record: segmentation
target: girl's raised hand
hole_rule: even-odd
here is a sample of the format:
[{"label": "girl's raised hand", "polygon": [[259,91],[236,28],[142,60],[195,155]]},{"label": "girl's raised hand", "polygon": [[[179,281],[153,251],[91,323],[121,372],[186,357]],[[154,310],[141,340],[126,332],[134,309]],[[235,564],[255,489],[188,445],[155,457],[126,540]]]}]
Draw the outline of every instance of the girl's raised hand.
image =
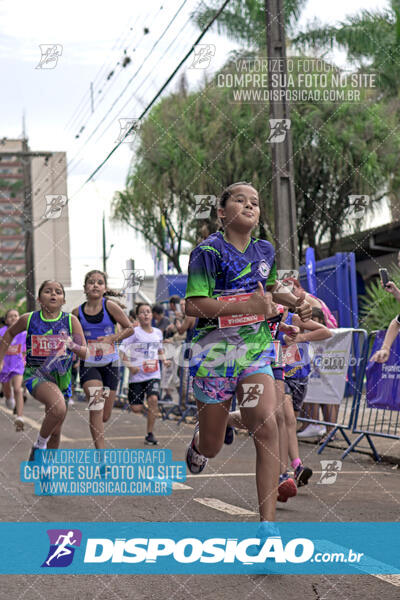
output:
[{"label": "girl's raised hand", "polygon": [[246,312],[253,315],[258,314],[263,314],[269,318],[273,315],[272,304],[272,294],[268,292],[264,292],[261,282],[258,282],[257,289],[246,302]]}]

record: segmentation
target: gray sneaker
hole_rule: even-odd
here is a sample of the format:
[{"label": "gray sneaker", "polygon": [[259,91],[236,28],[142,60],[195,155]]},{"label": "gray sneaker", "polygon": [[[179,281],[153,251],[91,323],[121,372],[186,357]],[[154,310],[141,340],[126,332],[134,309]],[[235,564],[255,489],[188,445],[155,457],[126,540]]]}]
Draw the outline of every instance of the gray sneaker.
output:
[{"label": "gray sneaker", "polygon": [[188,468],[193,474],[198,474],[203,471],[206,466],[208,462],[207,458],[199,453],[195,448],[194,443],[195,436],[199,429],[199,425],[197,422],[192,440],[187,449],[186,454],[186,460]]}]

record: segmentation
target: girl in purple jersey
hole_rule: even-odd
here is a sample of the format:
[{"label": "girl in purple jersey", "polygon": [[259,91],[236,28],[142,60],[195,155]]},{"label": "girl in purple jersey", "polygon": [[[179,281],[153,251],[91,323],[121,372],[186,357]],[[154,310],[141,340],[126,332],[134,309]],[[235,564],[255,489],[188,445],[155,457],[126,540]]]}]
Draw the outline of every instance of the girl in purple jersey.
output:
[{"label": "girl in purple jersey", "polygon": [[[119,357],[115,344],[133,334],[133,328],[128,318],[120,307],[114,302],[107,299],[107,275],[99,270],[93,270],[86,274],[84,282],[84,290],[88,301],[73,310],[72,314],[78,318],[88,345],[89,355],[86,360],[80,362],[80,381],[88,401],[89,417],[89,425],[95,448],[100,449],[105,448],[104,433],[104,423],[109,420],[115,400],[119,377]],[[119,331],[115,330],[118,323],[121,327]]]},{"label": "girl in purple jersey", "polygon": [[[8,349],[4,359],[4,365],[0,375],[0,381],[3,385],[3,390],[5,397],[7,407],[13,409],[15,404],[16,410],[16,414],[15,425],[16,431],[22,431],[24,428],[23,409],[23,400],[22,383],[25,364],[24,355],[26,351],[26,330],[16,335]],[[6,312],[5,319],[6,325],[0,329],[0,336],[3,337],[8,328],[18,321],[19,317],[19,313],[17,309],[11,309]]]}]

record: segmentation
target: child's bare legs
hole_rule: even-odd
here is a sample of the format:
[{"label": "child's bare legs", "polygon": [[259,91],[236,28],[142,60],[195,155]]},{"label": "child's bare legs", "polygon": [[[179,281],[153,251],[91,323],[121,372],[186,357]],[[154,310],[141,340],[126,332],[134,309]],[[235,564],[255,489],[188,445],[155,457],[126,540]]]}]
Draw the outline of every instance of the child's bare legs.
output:
[{"label": "child's bare legs", "polygon": [[153,394],[147,397],[147,402],[148,406],[147,417],[147,433],[154,432],[154,426],[158,412],[158,399],[157,395]]},{"label": "child's bare legs", "polygon": [[284,465],[284,469],[282,472],[287,472],[288,463],[287,456],[289,456],[292,461],[299,457],[299,450],[297,437],[296,432],[296,416],[295,412],[293,408],[292,399],[290,395],[284,393],[284,412],[288,443],[288,453],[283,461]]},{"label": "child's bare legs", "polygon": [[61,435],[61,429],[67,413],[68,408],[66,405],[66,410],[65,415],[62,422],[54,429],[47,443],[47,449],[58,449],[60,445]]},{"label": "child's bare legs", "polygon": [[285,400],[284,381],[276,380],[275,382],[275,386],[277,402],[276,419],[278,427],[279,439],[280,472],[281,474],[286,473],[287,469],[288,448],[289,444],[288,439],[288,433],[286,427],[285,413],[284,404]]},{"label": "child's bare legs", "polygon": [[13,387],[14,396],[16,403],[16,411],[17,417],[22,417],[24,404],[23,399],[22,383],[23,379],[23,375],[14,375],[11,381],[12,389]]},{"label": "child's bare legs", "polygon": [[3,383],[3,393],[5,398],[6,406],[11,410],[15,409],[14,408],[15,404],[12,397],[12,390],[11,381],[8,381]]},{"label": "child's bare legs", "polygon": [[66,406],[64,396],[56,384],[51,382],[43,382],[38,384],[34,391],[34,397],[43,404],[45,405],[45,416],[40,429],[39,434],[42,438],[49,440],[50,436],[59,429],[60,429],[66,414]]},{"label": "child's bare legs", "polygon": [[[321,406],[320,404],[322,411],[324,420],[328,422],[335,423],[337,423],[338,416],[339,410],[340,405],[338,404],[326,405],[328,404],[322,404]],[[333,426],[327,426],[327,436],[334,428]]]},{"label": "child's bare legs", "polygon": [[208,458],[212,458],[216,456],[223,446],[231,401],[229,400],[216,404],[207,404],[197,400],[198,417],[199,425],[199,431],[194,439],[194,443],[199,453]]},{"label": "child's bare legs", "polygon": [[[99,410],[89,410],[89,426],[93,441],[96,449],[105,449],[104,432],[104,410],[107,400],[105,402],[103,409]],[[88,403],[90,399],[90,388],[103,388],[103,383],[99,380],[89,380],[84,382],[83,387]],[[106,411],[106,417],[109,418],[110,411]]]},{"label": "child's bare legs", "polygon": [[[279,460],[279,446],[278,429],[276,421],[276,411],[277,405],[274,378],[266,374],[257,373],[247,377],[240,381],[237,390],[238,403],[239,403],[242,421],[253,435],[254,442],[256,449],[256,479],[260,516],[260,521],[274,521],[277,497],[277,491],[280,465]],[[241,406],[243,399],[243,390],[242,383],[262,384],[264,387],[256,406],[247,407]]]}]

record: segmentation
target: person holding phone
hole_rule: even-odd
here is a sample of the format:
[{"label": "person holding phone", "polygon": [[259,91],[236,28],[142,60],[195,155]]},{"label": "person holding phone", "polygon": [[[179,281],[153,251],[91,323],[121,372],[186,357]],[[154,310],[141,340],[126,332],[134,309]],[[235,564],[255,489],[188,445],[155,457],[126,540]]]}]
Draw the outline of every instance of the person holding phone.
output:
[{"label": "person holding phone", "polygon": [[[390,353],[390,349],[400,330],[400,314],[391,321],[391,322],[388,328],[382,345],[380,349],[374,353],[370,360],[372,362],[384,363],[388,360]],[[388,280],[389,278],[387,269],[379,269],[379,271],[382,287],[396,298],[400,303],[400,291],[394,282]]]},{"label": "person holding phone", "polygon": [[387,269],[381,268],[383,269],[379,269],[379,272],[382,286],[386,291],[390,293],[394,296],[396,300],[400,302],[400,291],[399,289],[394,282],[389,280],[388,272]]}]

